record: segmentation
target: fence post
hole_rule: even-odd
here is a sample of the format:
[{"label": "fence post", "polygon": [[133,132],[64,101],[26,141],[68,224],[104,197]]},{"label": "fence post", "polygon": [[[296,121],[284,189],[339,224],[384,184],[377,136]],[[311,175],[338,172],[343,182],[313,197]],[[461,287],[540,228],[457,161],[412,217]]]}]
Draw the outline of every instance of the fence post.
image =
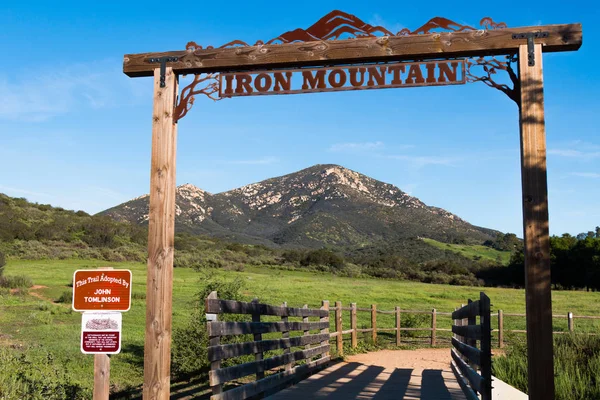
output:
[{"label": "fence post", "polygon": [[[286,331],[282,331],[282,338],[288,338],[291,336],[290,335],[289,331],[285,330]],[[286,371],[290,371],[292,367],[292,363],[287,363],[289,364],[285,364],[285,369]],[[284,354],[289,354],[291,351],[290,347],[285,347],[283,353]],[[286,315],[281,317],[281,321],[284,322],[288,322],[288,316]],[[282,307],[287,308],[287,302],[283,302]]]},{"label": "fence post", "polygon": [[352,331],[351,336],[351,344],[352,348],[356,348],[357,346],[357,307],[356,303],[351,303],[351,327]]},{"label": "fence post", "polygon": [[376,305],[372,303],[371,308],[371,318],[372,334],[372,338],[373,344],[376,344],[377,340],[377,332],[376,313]]},{"label": "fence post", "polygon": [[395,309],[396,321],[396,346],[400,346],[401,344],[401,314],[400,307],[396,305]]},{"label": "fence post", "polygon": [[343,339],[342,330],[343,332],[342,325],[342,304],[340,301],[336,301],[335,316],[335,323],[337,334],[336,339],[337,349],[338,355],[343,355]]},{"label": "fence post", "polygon": [[431,324],[432,331],[431,332],[431,346],[435,346],[436,344],[436,308],[432,309]]},{"label": "fence post", "polygon": [[[326,310],[327,312],[326,316],[320,318],[320,322],[325,322],[329,323],[329,301],[323,299],[322,303],[321,310]],[[329,324],[327,327],[320,330],[321,335],[322,334],[329,334]],[[321,342],[321,346],[328,345],[329,343],[329,338],[327,338],[327,340]],[[324,353],[323,352],[322,358],[327,357],[331,354],[328,352]]]},{"label": "fence post", "polygon": [[[256,380],[263,379],[265,376],[264,371],[262,366],[257,366],[256,373]],[[260,322],[261,317],[259,313],[252,313],[252,322]],[[255,361],[259,361],[263,360],[263,354],[262,350],[255,353]],[[253,341],[262,341],[262,334],[258,333],[253,335]],[[256,298],[252,300],[252,303],[257,303],[260,301]]]},{"label": "fence post", "polygon": [[[220,336],[209,336],[209,346],[220,346]],[[217,395],[222,393],[222,384],[215,385],[211,385],[212,394]],[[211,361],[211,371],[217,370],[221,368],[221,360]],[[218,297],[216,291],[212,291],[206,299],[217,299]],[[215,315],[214,321],[218,321],[218,315]],[[209,324],[212,322],[210,321],[207,323]]]},{"label": "fence post", "polygon": [[491,312],[490,307],[490,299],[484,292],[480,292],[480,320],[482,335],[480,343],[481,357],[481,363],[480,368],[483,381],[481,396],[481,400],[491,400],[492,392],[491,382],[492,384],[491,345],[491,325],[490,316]]},{"label": "fence post", "polygon": [[572,312],[568,312],[567,316],[568,320],[568,328],[570,332],[573,332],[574,330],[573,318],[573,314]]},{"label": "fence post", "polygon": [[[303,323],[307,323],[309,322],[309,318],[310,317],[306,316],[304,317],[303,318]],[[304,330],[303,333],[304,336],[308,336],[310,333],[310,331],[308,330]],[[305,349],[310,349],[310,344],[306,344],[305,347]],[[305,309],[309,308],[308,307],[308,305],[306,304],[302,307]]]},{"label": "fence post", "polygon": [[503,327],[503,311],[499,309],[498,314],[498,338],[499,348],[503,348],[504,346]]}]

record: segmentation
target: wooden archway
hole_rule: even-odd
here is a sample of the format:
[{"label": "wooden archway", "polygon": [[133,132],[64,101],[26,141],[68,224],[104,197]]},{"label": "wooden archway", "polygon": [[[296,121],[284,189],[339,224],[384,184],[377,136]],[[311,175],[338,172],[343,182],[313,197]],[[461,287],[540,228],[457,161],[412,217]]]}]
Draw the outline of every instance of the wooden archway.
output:
[{"label": "wooden archway", "polygon": [[[217,48],[210,46],[205,48],[193,42],[188,43],[185,50],[124,55],[123,72],[131,77],[154,76],[154,92],[148,258],[146,329],[144,355],[144,399],[168,399],[170,387],[170,363],[172,290],[176,178],[175,173],[177,123],[192,107],[195,95],[203,94],[215,99],[231,96],[233,92],[227,92],[222,89],[223,76],[231,76],[231,82],[239,75],[274,74],[273,69],[287,74],[292,68],[324,67],[313,70],[315,74],[327,67],[349,67],[364,68],[368,65],[387,66],[393,63],[417,62],[427,69],[433,59],[438,63],[453,62],[464,63],[463,81],[480,81],[505,93],[518,104],[520,121],[523,218],[525,249],[527,333],[529,372],[529,396],[531,400],[554,399],[554,381],[551,306],[548,211],[542,61],[542,53],[578,50],[582,43],[582,24],[571,24],[510,28],[489,18],[482,19],[479,28],[458,24],[445,18],[435,17],[413,32],[407,29],[394,33],[382,27],[367,24],[355,16],[335,10],[307,29],[292,30],[265,42],[260,41],[252,45],[235,40]],[[241,78],[240,95],[262,94],[288,94],[282,84],[280,93],[270,85],[271,93],[265,90],[267,78],[260,78],[258,87],[247,78]],[[340,85],[341,75],[328,82],[319,82],[315,76],[307,91],[346,90],[348,86]],[[178,75],[195,74],[194,81],[179,94]],[[506,71],[515,86],[511,87],[494,81],[494,73]],[[421,76],[415,70],[411,83],[435,83]],[[518,74],[511,68],[511,62],[518,62]],[[398,68],[411,72],[410,66],[401,64]],[[482,73],[474,73],[479,66]]]}]

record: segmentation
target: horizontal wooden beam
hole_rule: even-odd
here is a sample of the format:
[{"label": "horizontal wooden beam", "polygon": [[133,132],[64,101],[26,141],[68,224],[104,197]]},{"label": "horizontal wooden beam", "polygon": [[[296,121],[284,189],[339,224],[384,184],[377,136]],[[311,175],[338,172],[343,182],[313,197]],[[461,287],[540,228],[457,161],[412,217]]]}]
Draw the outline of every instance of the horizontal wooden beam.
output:
[{"label": "horizontal wooden beam", "polygon": [[461,359],[459,355],[454,348],[451,351],[451,355],[455,363],[458,367],[462,375],[466,377],[470,385],[475,391],[480,392],[483,384],[483,378]]},{"label": "horizontal wooden beam", "polygon": [[457,310],[452,313],[452,319],[461,319],[478,316],[480,313],[480,302],[481,301],[477,300],[466,305]]},{"label": "horizontal wooden beam", "polygon": [[481,366],[481,351],[477,348],[466,344],[459,341],[453,337],[452,340],[452,345],[464,356],[468,358],[469,362],[478,365],[476,366]]},{"label": "horizontal wooden beam", "polygon": [[304,350],[288,353],[281,355],[258,361],[250,362],[229,367],[210,371],[209,376],[210,386],[213,386],[244,377],[248,375],[254,374],[258,371],[266,371],[287,364],[311,358],[329,351],[330,345],[325,345]]},{"label": "horizontal wooden beam", "polygon": [[222,314],[254,314],[295,317],[321,317],[328,316],[328,311],[326,310],[303,308],[298,308],[278,306],[254,302],[246,302],[230,300],[212,299],[206,299],[205,306],[207,313]]},{"label": "horizontal wooden beam", "polygon": [[210,400],[239,400],[246,399],[276,387],[293,379],[298,379],[318,369],[323,367],[330,361],[330,357],[326,356],[314,361],[294,367],[290,371],[286,371],[268,376],[263,379],[256,381],[234,388],[223,393],[211,396]]},{"label": "horizontal wooden beam", "polygon": [[208,336],[214,336],[237,335],[248,334],[261,334],[274,332],[297,331],[302,331],[320,329],[324,329],[329,327],[329,321],[324,322],[240,322],[212,322],[208,324]]},{"label": "horizontal wooden beam", "polygon": [[452,325],[452,332],[465,338],[481,340],[482,336],[482,332],[481,325],[466,325],[462,326]]},{"label": "horizontal wooden beam", "polygon": [[130,77],[153,76],[153,71],[161,65],[149,62],[151,58],[170,57],[177,57],[179,61],[166,63],[178,74],[182,74],[260,70],[278,68],[324,65],[340,65],[352,63],[383,62],[516,54],[520,44],[526,43],[526,39],[513,39],[512,34],[540,32],[548,32],[548,37],[535,39],[536,43],[542,44],[544,52],[574,51],[582,45],[582,25],[577,23],[569,24],[511,28],[492,30],[480,30],[397,36],[374,37],[353,39],[287,43],[256,46],[184,50],[148,53],[128,54],[124,55],[123,72]]},{"label": "horizontal wooden beam", "polygon": [[293,347],[298,347],[321,342],[328,340],[330,334],[317,334],[313,335],[299,336],[289,338],[264,340],[255,342],[235,343],[208,347],[208,357],[209,361],[213,361],[258,353],[263,353],[267,351]]}]

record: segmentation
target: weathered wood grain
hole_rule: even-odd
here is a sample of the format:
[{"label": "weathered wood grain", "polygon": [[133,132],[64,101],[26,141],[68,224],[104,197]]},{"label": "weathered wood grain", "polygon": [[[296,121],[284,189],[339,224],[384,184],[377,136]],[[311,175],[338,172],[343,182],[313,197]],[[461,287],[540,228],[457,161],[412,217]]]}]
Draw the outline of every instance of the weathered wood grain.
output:
[{"label": "weathered wood grain", "polygon": [[277,387],[288,381],[312,372],[326,365],[330,360],[330,356],[326,356],[315,361],[312,361],[305,364],[294,367],[291,371],[286,371],[276,374],[271,375],[259,381],[252,382],[247,384],[227,391],[221,394],[211,396],[211,400],[237,400],[246,399],[264,392],[272,388]]},{"label": "weathered wood grain", "polygon": [[577,24],[568,24],[510,28],[494,30],[478,30],[462,32],[448,32],[419,35],[360,38],[349,40],[303,42],[269,45],[206,49],[191,51],[183,50],[151,53],[125,54],[123,64],[123,72],[131,77],[151,76],[156,64],[149,64],[149,59],[167,56],[180,58],[177,62],[167,63],[178,74],[241,71],[320,65],[339,65],[353,63],[437,59],[442,58],[473,57],[489,55],[516,54],[525,40],[513,40],[512,34],[544,31],[549,33],[548,37],[534,40],[542,45],[544,52],[553,52],[577,50],[582,45],[582,25]]},{"label": "weathered wood grain", "polygon": [[329,334],[318,334],[310,335],[306,334],[305,336],[299,336],[288,338],[263,340],[256,342],[235,343],[231,344],[212,346],[208,347],[208,357],[209,361],[219,360],[257,353],[292,347],[299,347],[322,342],[328,340]]},{"label": "weathered wood grain", "polygon": [[525,260],[526,311],[528,361],[528,395],[531,400],[554,399],[554,379],[553,356],[550,255],[546,156],[546,141],[544,107],[542,60],[542,45],[534,44],[535,66],[528,66],[528,46],[524,44],[520,46],[518,59],[521,93],[520,116],[521,148],[521,163]]},{"label": "weathered wood grain", "polygon": [[207,299],[205,303],[207,313],[224,314],[254,314],[278,316],[299,317],[320,317],[325,316],[326,311],[318,309],[300,308],[277,306],[255,302],[246,302],[230,300],[214,299]]},{"label": "weathered wood grain", "polygon": [[108,400],[110,391],[110,357],[106,354],[94,354],[94,379],[93,400]]},{"label": "weathered wood grain", "polygon": [[216,370],[209,371],[209,380],[211,386],[220,384],[252,374],[262,371],[267,371],[285,364],[293,363],[299,361],[311,358],[329,351],[329,345],[314,347],[307,350],[301,350],[257,361],[250,362]]},{"label": "weathered wood grain", "polygon": [[226,322],[215,322],[208,324],[208,330],[209,336],[241,335],[244,334],[261,334],[273,332],[298,331],[329,328],[328,321],[324,322],[310,322],[306,323],[302,322]]},{"label": "weathered wood grain", "polygon": [[154,70],[154,100],[152,122],[152,136],[151,175],[149,215],[149,228],[147,274],[146,319],[144,356],[144,375],[143,396],[144,400],[168,400],[170,392],[170,376],[172,313],[172,294],[176,179],[175,181],[177,126],[173,120],[173,115],[178,83],[175,73],[171,68],[166,68],[165,87],[160,88],[160,74],[159,69]]}]

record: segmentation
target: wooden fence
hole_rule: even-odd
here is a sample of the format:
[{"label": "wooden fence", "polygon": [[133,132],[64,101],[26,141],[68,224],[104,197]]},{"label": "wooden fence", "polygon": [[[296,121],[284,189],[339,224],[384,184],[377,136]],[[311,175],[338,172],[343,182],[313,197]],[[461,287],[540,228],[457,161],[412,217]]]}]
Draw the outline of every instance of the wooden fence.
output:
[{"label": "wooden fence", "polygon": [[[212,392],[211,400],[224,399],[244,399],[272,391],[284,384],[300,376],[305,375],[324,365],[330,360],[329,351],[329,317],[328,302],[324,301],[321,309],[297,308],[262,304],[257,301],[245,302],[218,299],[217,292],[212,292],[206,300],[205,308],[210,320],[207,324],[209,338],[208,357],[211,364],[209,379]],[[252,315],[252,322],[226,322],[218,321],[218,314],[241,314]],[[222,368],[220,361],[245,355],[254,355],[254,361]],[[256,380],[223,392],[223,383],[254,375]],[[240,343],[221,344],[221,338],[225,336],[246,335],[253,334],[253,340]],[[277,316],[281,318],[280,322],[261,322],[261,316]],[[283,354],[263,359],[265,352],[283,349]],[[263,341],[262,334],[281,332],[281,338],[271,338]],[[303,335],[290,337],[291,331],[301,331]],[[289,322],[290,317],[302,318],[301,322]],[[304,350],[290,351],[293,347],[304,347]],[[265,372],[276,369],[273,374],[266,376]],[[309,333],[319,329],[318,335]],[[310,323],[311,317],[319,319]],[[300,365],[294,365],[298,362],[305,362]]]},{"label": "wooden fence", "polygon": [[[491,400],[491,342],[490,299],[481,291],[479,300],[475,301],[468,300],[468,304],[452,313],[453,324],[452,329],[453,333],[451,355],[453,360],[451,366],[466,396],[471,400],[478,400],[477,391],[481,396],[481,400]],[[478,315],[480,320],[478,325],[477,320]],[[477,349],[477,340],[480,344]]]},{"label": "wooden fence", "polygon": [[[526,317],[526,314],[520,313],[504,313],[503,310],[498,310],[498,313],[491,314],[492,317],[497,317],[497,329],[493,329],[492,332],[498,332],[498,347],[504,347],[504,332],[519,333],[526,333],[526,330],[510,329],[504,329],[504,317]],[[553,331],[553,334],[563,334],[573,332],[575,331],[575,325],[574,320],[577,319],[600,320],[600,316],[592,316],[574,315],[571,311],[566,314],[551,315],[553,319],[566,319],[568,331]],[[585,333],[590,335],[594,335],[594,333]]]},{"label": "wooden fence", "polygon": [[[358,340],[358,333],[371,333],[371,339],[373,343],[377,343],[378,337],[378,332],[395,332],[395,344],[400,347],[401,343],[401,331],[430,331],[430,345],[433,346],[437,345],[437,331],[444,331],[450,332],[451,328],[437,328],[437,315],[449,315],[453,314],[449,312],[439,312],[434,309],[430,311],[401,309],[400,307],[395,307],[394,310],[378,310],[376,305],[372,304],[369,308],[361,307],[357,307],[356,303],[351,303],[351,307],[342,307],[342,302],[336,301],[335,308],[329,310],[335,313],[335,331],[330,333],[330,337],[336,338],[336,347],[338,354],[343,355],[343,335],[351,334],[351,347],[356,349]],[[430,327],[401,327],[401,322],[402,314],[426,314],[431,316],[431,322]],[[395,326],[387,328],[377,326],[377,314],[390,314],[395,315]],[[370,313],[371,328],[358,328],[357,319],[357,312],[365,312]],[[350,311],[350,329],[346,330],[343,329],[343,311]]]}]

